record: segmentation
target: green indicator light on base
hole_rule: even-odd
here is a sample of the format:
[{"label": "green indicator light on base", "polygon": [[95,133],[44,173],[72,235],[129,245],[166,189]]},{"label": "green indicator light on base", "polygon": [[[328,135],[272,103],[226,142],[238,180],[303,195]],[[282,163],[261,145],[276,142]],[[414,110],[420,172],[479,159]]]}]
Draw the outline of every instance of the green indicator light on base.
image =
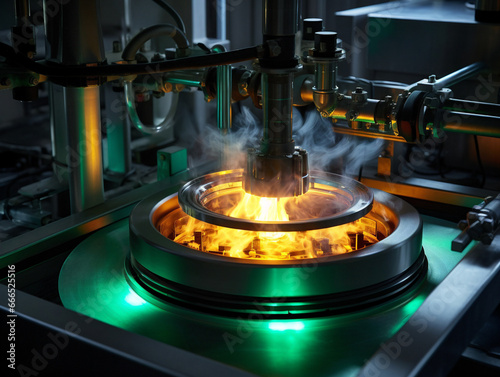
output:
[{"label": "green indicator light on base", "polygon": [[125,301],[129,304],[133,306],[140,306],[146,303],[146,301],[144,300],[134,292],[131,288],[128,294],[125,298]]},{"label": "green indicator light on base", "polygon": [[304,329],[304,325],[303,322],[270,322],[268,326],[270,330],[277,331],[281,331],[290,330],[299,331]]}]

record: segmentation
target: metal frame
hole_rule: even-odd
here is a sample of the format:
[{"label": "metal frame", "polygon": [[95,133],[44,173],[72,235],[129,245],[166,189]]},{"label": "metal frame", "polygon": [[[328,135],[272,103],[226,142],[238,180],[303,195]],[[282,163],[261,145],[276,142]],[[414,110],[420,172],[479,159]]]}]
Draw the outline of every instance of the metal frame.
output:
[{"label": "metal frame", "polygon": [[[16,367],[23,365],[38,374],[54,376],[65,375],[77,376],[104,375],[136,376],[141,375],[154,377],[158,376],[171,376],[182,377],[207,375],[220,376],[250,377],[255,375],[194,354],[152,339],[106,324],[17,290],[16,295],[16,338],[19,339],[15,348]],[[9,314],[7,287],[1,285],[0,311],[4,314]],[[30,341],[28,346],[24,343],[28,338]]]},{"label": "metal frame", "polygon": [[367,363],[358,376],[386,376],[446,376],[474,336],[500,302],[500,230],[491,245],[487,246],[480,244],[473,248],[455,268],[428,297],[413,316],[408,321],[394,336],[386,341]]}]

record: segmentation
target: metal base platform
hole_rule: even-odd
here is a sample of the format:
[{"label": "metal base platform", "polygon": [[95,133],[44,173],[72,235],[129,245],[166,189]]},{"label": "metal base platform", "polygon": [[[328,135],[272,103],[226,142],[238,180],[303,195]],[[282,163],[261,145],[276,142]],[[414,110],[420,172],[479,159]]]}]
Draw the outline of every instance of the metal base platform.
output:
[{"label": "metal base platform", "polygon": [[[418,308],[431,291],[437,286],[464,255],[449,251],[450,242],[459,233],[454,224],[424,216],[424,237],[423,244],[429,263],[429,270],[423,283],[395,299],[375,307],[346,314],[341,314],[328,317],[296,320],[270,320],[254,314],[237,318],[229,318],[201,313],[173,305],[160,308],[142,299],[128,285],[124,272],[125,259],[128,253],[128,220],[122,220],[103,229],[81,243],[66,261],[61,271],[59,283],[60,296],[65,307],[80,313],[126,330],[262,376],[352,376],[357,374],[364,363],[377,349],[380,343],[394,335]],[[309,273],[304,269],[304,280]]]}]

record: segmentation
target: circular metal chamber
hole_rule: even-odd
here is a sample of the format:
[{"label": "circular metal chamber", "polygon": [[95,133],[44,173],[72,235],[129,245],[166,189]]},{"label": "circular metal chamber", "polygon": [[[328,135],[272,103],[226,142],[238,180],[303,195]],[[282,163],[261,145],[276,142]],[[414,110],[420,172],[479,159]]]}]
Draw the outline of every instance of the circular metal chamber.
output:
[{"label": "circular metal chamber", "polygon": [[[229,170],[205,175],[191,180],[180,189],[178,198],[180,206],[185,213],[201,221],[224,227],[247,230],[272,232],[279,231],[302,231],[326,228],[343,224],[359,219],[371,210],[373,201],[373,194],[367,187],[352,179],[338,175],[316,172],[311,173],[309,191],[299,197],[291,198],[288,203],[293,203],[300,211],[300,218],[291,218],[287,221],[262,221],[253,219],[232,217],[225,214],[231,207],[240,202],[245,192],[242,188],[243,170]],[[322,206],[322,210],[318,211],[318,203]],[[221,207],[225,213],[220,212]]]},{"label": "circular metal chamber", "polygon": [[[378,222],[385,238],[377,243],[349,253],[297,260],[242,259],[212,254],[195,250],[177,243],[160,233],[159,224],[164,217],[180,208],[176,194],[165,197],[160,193],[147,198],[136,206],[130,217],[130,255],[126,265],[129,283],[140,295],[160,306],[174,304],[223,315],[238,315],[252,313],[263,315],[267,318],[286,318],[328,315],[359,309],[385,301],[407,290],[421,280],[427,271],[427,263],[422,247],[422,222],[417,211],[403,200],[381,191],[374,190],[375,198],[373,210],[366,216]],[[223,183],[231,190],[230,180]],[[321,178],[312,178],[319,184]]]}]

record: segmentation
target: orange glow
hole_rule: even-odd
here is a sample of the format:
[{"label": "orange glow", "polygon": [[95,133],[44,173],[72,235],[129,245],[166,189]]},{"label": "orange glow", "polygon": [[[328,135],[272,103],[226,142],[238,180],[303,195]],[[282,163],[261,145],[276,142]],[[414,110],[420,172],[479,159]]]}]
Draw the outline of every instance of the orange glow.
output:
[{"label": "orange glow", "polygon": [[[299,232],[259,232],[227,228],[213,225],[195,219],[185,214],[181,209],[177,209],[166,216],[160,221],[159,228],[162,234],[178,243],[199,251],[232,257],[277,260],[313,258],[346,253],[363,248],[378,241],[383,236],[377,229],[376,221],[366,217],[351,223],[329,228]],[[297,213],[303,213],[304,209],[300,205],[300,199],[294,198],[263,198],[248,194],[242,190],[239,200],[233,206],[222,211],[220,207],[220,202],[217,203],[217,212],[233,217],[264,221],[287,221],[291,218],[297,218]]]}]

